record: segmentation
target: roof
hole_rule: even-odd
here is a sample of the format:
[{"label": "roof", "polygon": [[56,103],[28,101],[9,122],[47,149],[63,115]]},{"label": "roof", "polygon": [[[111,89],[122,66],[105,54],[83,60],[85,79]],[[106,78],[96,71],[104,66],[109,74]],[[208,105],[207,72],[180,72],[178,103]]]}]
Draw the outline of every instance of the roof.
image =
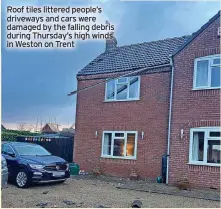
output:
[{"label": "roof", "polygon": [[8,144],[16,146],[19,146],[30,145],[28,146],[33,145],[35,146],[39,144],[28,143],[26,142],[15,142],[5,141],[1,143],[4,144]]},{"label": "roof", "polygon": [[42,129],[48,125],[53,132],[59,132],[58,125],[53,123],[46,123]]},{"label": "roof", "polygon": [[33,136],[33,138],[70,138],[62,135],[63,134],[58,133],[54,134],[45,134]]},{"label": "roof", "polygon": [[191,37],[184,43],[183,44],[180,48],[173,53],[173,56],[180,52],[182,50],[189,44],[199,35],[210,25],[218,18],[220,17],[220,10],[216,15],[212,17],[209,21],[202,26],[197,32],[193,33]]},{"label": "roof", "polygon": [[169,64],[170,60],[169,59],[169,55],[173,54],[179,47],[183,45],[187,40],[190,36],[184,36],[180,37],[170,38],[167,39],[130,45],[118,47],[108,50],[101,54],[91,62],[82,69],[77,75],[78,76],[102,74],[106,73],[121,72],[132,70],[158,66],[162,65]]},{"label": "roof", "polygon": [[1,123],[1,130],[6,130],[6,129]]}]

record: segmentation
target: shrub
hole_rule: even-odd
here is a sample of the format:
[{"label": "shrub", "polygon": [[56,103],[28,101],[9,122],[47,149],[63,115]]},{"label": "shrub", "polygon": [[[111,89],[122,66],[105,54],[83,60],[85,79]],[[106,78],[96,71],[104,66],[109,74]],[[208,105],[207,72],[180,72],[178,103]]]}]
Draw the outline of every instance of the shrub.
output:
[{"label": "shrub", "polygon": [[16,141],[16,138],[19,137],[23,137],[34,136],[38,135],[38,133],[34,133],[27,131],[10,130],[4,130],[3,132],[2,130],[1,136],[1,140],[4,141]]}]

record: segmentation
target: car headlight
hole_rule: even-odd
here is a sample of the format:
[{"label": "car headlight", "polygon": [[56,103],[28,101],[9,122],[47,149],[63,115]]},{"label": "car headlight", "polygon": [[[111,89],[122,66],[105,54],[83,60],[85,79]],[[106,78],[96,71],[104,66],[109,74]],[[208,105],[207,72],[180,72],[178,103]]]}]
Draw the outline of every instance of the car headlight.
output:
[{"label": "car headlight", "polygon": [[43,165],[29,164],[29,166],[33,169],[43,169],[45,167]]},{"label": "car headlight", "polygon": [[69,170],[69,164],[67,162],[66,166],[66,170]]},{"label": "car headlight", "polygon": [[7,163],[6,160],[3,160],[1,161],[2,165],[1,164],[2,169],[7,167]]}]

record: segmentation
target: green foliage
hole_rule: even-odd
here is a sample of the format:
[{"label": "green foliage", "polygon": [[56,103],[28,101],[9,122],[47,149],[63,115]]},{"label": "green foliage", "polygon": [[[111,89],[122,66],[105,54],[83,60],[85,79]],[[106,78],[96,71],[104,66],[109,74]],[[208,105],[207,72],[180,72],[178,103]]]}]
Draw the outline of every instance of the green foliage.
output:
[{"label": "green foliage", "polygon": [[38,133],[34,133],[27,131],[11,130],[2,130],[1,135],[1,140],[4,141],[16,141],[16,137],[27,137],[34,136],[38,135]]},{"label": "green foliage", "polygon": [[17,135],[12,133],[4,132],[2,132],[1,135],[1,140],[4,141],[16,141],[16,139]]}]

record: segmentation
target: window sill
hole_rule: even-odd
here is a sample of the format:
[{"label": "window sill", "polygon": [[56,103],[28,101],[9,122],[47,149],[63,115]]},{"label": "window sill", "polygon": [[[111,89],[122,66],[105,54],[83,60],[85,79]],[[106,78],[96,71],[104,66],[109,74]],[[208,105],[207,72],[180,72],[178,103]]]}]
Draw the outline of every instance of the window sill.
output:
[{"label": "window sill", "polygon": [[220,89],[221,87],[208,87],[202,88],[204,87],[200,88],[195,88],[191,89],[194,91],[201,90],[214,90],[212,89],[216,90],[214,89]]},{"label": "window sill", "polygon": [[112,159],[116,159],[129,160],[137,160],[136,157],[121,157],[107,156],[99,156],[102,158]]},{"label": "window sill", "polygon": [[140,101],[140,99],[129,99],[127,100],[106,100],[102,101],[105,103],[114,102],[129,102],[136,101]]},{"label": "window sill", "polygon": [[191,165],[196,165],[207,166],[211,166],[220,167],[221,165],[221,164],[217,164],[213,163],[215,164],[211,163],[206,163],[194,162],[190,162],[186,164]]}]

